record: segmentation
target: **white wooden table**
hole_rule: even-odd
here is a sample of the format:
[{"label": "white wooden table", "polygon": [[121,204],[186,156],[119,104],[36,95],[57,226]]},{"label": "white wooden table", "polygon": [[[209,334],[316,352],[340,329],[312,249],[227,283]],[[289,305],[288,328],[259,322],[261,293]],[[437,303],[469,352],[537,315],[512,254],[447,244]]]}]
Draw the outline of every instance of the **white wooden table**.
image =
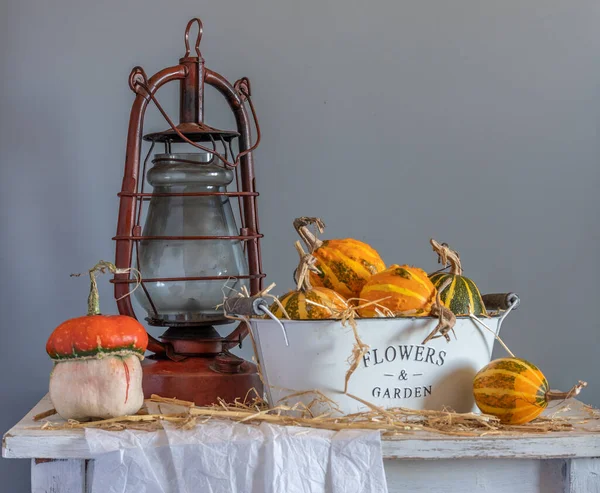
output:
[{"label": "white wooden table", "polygon": [[[537,434],[515,437],[491,437],[466,438],[424,433],[408,435],[395,439],[383,439],[382,446],[389,493],[412,492],[445,493],[505,492],[516,493],[600,493],[600,421],[595,420],[578,426],[575,431],[541,435]],[[32,458],[31,475],[33,493],[87,493],[94,473],[94,457],[90,452],[82,429],[60,430],[39,430],[40,423],[32,421],[33,416],[53,408],[47,395],[15,426],[4,435],[2,446],[3,458]],[[573,401],[571,415],[585,416],[580,403]],[[51,421],[58,421],[59,417],[53,416]]]}]

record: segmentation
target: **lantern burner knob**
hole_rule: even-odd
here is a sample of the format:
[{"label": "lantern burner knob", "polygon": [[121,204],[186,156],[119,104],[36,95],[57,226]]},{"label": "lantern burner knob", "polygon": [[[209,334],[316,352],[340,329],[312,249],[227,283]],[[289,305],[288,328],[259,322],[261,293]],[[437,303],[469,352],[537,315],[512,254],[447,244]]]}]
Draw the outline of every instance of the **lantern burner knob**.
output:
[{"label": "lantern burner knob", "polygon": [[244,360],[228,352],[226,352],[215,357],[214,363],[210,365],[211,369],[219,373],[240,373],[242,363],[244,363]]}]

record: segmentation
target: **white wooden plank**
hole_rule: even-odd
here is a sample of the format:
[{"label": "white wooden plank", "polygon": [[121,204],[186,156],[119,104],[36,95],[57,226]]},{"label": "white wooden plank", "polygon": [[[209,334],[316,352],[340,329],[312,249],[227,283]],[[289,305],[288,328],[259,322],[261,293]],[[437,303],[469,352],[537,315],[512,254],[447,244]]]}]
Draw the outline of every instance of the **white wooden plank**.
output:
[{"label": "white wooden plank", "polygon": [[501,460],[469,460],[407,461],[388,460],[384,461],[389,493],[479,493],[564,493],[565,476],[564,478],[565,460]]},{"label": "white wooden plank", "polygon": [[[600,493],[600,458],[585,458],[583,459],[574,459],[570,462],[568,470],[568,487],[564,490],[568,493]],[[600,449],[597,454],[600,455]]]},{"label": "white wooden plank", "polygon": [[60,460],[40,461],[32,460],[31,473],[32,493],[85,493],[85,460]]},{"label": "white wooden plank", "polygon": [[599,456],[600,447],[600,435],[572,436],[562,434],[558,436],[545,436],[510,438],[443,439],[410,439],[390,441],[382,440],[382,450],[384,458],[411,459],[467,459],[520,458],[545,459],[587,457]]},{"label": "white wooden plank", "polygon": [[[518,437],[494,436],[470,438],[462,438],[426,433],[408,434],[381,441],[384,458],[413,459],[532,458],[544,459],[596,457],[600,455],[600,428],[597,420],[578,425],[577,431],[561,433],[523,435]],[[80,429],[62,430],[40,430],[41,423],[32,421],[33,416],[53,407],[47,395],[37,406],[5,435],[3,441],[2,456],[9,458],[93,458],[85,439],[84,431]],[[47,418],[54,422],[62,421],[57,415]],[[595,433],[585,427],[596,426]],[[571,407],[577,408],[578,404],[574,402]]]},{"label": "white wooden plank", "polygon": [[[41,430],[40,428],[43,423],[34,421],[32,417],[53,408],[49,395],[45,395],[40,401],[25,417],[5,434],[2,443],[2,456],[8,458],[45,458],[68,459],[82,459],[89,458],[91,454],[85,440],[84,431],[80,429],[64,430]],[[53,422],[65,422],[57,414],[46,418]]]}]

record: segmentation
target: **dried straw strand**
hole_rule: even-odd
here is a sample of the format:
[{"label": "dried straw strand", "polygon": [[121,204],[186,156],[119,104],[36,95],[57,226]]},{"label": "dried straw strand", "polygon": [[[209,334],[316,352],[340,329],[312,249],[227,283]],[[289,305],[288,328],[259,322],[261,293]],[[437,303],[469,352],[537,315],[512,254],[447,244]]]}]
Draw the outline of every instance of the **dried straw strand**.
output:
[{"label": "dried straw strand", "polygon": [[50,416],[57,414],[57,413],[56,409],[52,409],[45,411],[36,415],[33,417],[33,421],[39,421]]}]

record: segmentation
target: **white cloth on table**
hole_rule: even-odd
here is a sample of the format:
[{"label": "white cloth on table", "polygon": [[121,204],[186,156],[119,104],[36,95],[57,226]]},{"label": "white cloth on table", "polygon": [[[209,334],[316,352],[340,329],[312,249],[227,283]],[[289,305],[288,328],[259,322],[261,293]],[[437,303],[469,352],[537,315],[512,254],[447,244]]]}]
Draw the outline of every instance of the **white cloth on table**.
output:
[{"label": "white cloth on table", "polygon": [[369,493],[387,493],[379,432],[364,430],[335,431],[271,425],[266,423],[256,426],[217,420],[211,420],[190,430],[180,429],[168,423],[164,423],[164,431],[150,432],[137,430],[111,431],[89,428],[84,431],[90,450],[96,456],[91,493]]}]

